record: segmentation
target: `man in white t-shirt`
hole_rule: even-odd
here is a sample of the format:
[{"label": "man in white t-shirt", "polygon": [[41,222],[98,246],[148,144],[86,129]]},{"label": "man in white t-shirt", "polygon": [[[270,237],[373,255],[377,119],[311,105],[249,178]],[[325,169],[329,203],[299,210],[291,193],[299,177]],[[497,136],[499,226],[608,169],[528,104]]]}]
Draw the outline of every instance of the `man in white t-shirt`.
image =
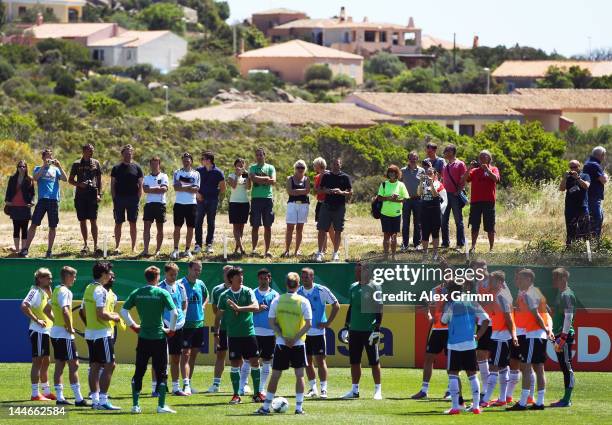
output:
[{"label": "man in white t-shirt", "polygon": [[182,157],[183,168],[175,171],[173,177],[173,184],[176,194],[175,204],[173,209],[174,223],[174,250],[171,255],[171,259],[175,260],[179,258],[179,245],[180,233],[182,226],[186,223],[187,227],[185,251],[182,256],[187,257],[191,257],[190,248],[193,236],[197,209],[197,203],[196,196],[200,187],[200,174],[192,167],[193,159],[190,153],[184,153]]},{"label": "man in white t-shirt", "polygon": [[151,227],[154,221],[156,222],[157,232],[156,238],[157,244],[154,256],[158,256],[163,242],[163,230],[166,214],[166,195],[169,185],[169,180],[167,175],[161,171],[161,159],[157,156],[150,159],[150,174],[144,177],[143,186],[143,190],[146,194],[146,200],[143,217],[144,225],[143,237],[144,249],[141,255],[146,256],[150,255],[148,251],[150,239],[150,233]]},{"label": "man in white t-shirt", "polygon": [[54,383],[58,405],[70,405],[74,404],[64,398],[62,378],[65,365],[68,363],[70,385],[74,394],[76,407],[89,407],[88,403],[81,394],[78,372],[79,366],[77,348],[75,342],[72,312],[72,304],[73,296],[71,288],[76,280],[77,272],[74,268],[65,265],[60,271],[61,284],[54,288],[51,298],[45,310],[46,314],[51,311],[54,323],[50,331],[51,342],[53,346],[55,362]]}]

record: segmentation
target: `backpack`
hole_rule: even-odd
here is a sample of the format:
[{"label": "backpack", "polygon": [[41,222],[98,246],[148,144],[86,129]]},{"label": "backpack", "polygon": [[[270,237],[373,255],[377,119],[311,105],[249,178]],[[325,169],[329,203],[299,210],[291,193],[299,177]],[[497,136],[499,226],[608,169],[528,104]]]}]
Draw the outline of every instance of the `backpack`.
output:
[{"label": "backpack", "polygon": [[[378,196],[375,196],[372,201],[371,204],[371,214],[374,219],[380,219],[382,214],[381,213],[383,202],[384,201],[377,200]],[[383,182],[382,185],[383,189],[383,193],[384,193],[386,182]]]}]

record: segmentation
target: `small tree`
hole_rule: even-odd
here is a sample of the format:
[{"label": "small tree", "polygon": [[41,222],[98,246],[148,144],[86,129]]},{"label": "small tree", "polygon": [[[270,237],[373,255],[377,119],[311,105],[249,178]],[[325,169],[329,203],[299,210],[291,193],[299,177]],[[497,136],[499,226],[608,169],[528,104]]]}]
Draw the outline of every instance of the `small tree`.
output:
[{"label": "small tree", "polygon": [[148,89],[141,84],[134,82],[120,82],[115,85],[111,93],[111,97],[122,102],[127,106],[135,106],[152,100],[152,95],[148,90]]},{"label": "small tree", "polygon": [[142,10],[138,15],[138,19],[148,26],[148,30],[169,30],[182,35],[185,31],[184,13],[178,5],[169,3],[155,3]]},{"label": "small tree", "polygon": [[68,97],[73,97],[76,93],[76,81],[71,75],[65,72],[58,78],[56,85],[54,89],[54,93],[60,95]]},{"label": "small tree", "polygon": [[364,67],[366,72],[373,74],[383,75],[392,78],[397,76],[407,69],[406,67],[397,56],[386,52],[380,52],[368,59],[366,62]]},{"label": "small tree", "polygon": [[570,76],[561,69],[555,66],[549,67],[545,76],[543,80],[538,81],[538,87],[543,88],[574,88],[574,85]]},{"label": "small tree", "polygon": [[1,61],[0,59],[0,83],[1,83],[13,77],[15,71],[13,67],[9,63],[2,59]]},{"label": "small tree", "polygon": [[327,65],[323,64],[314,64],[306,69],[305,76],[305,80],[307,83],[313,80],[325,80],[329,82],[332,78],[332,71]]}]

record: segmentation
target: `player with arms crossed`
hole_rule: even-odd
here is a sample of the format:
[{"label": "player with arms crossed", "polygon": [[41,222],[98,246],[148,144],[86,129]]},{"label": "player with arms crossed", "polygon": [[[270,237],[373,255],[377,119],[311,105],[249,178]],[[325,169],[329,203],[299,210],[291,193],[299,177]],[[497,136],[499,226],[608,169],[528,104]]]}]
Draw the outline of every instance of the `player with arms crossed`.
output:
[{"label": "player with arms crossed", "polygon": [[270,284],[272,280],[271,274],[268,269],[263,268],[259,270],[257,274],[258,280],[258,288],[255,289],[254,293],[259,305],[259,311],[254,313],[253,317],[257,341],[260,353],[261,365],[261,376],[259,388],[254,390],[263,396],[266,385],[271,372],[273,355],[276,343],[276,339],[274,331],[269,322],[269,309],[273,301],[279,296],[278,292],[271,288]]},{"label": "player with arms crossed", "polygon": [[[142,412],[139,403],[139,397],[142,386],[142,380],[146,372],[148,361],[152,358],[152,366],[158,381],[158,393],[159,391],[157,413],[177,413],[164,404],[167,390],[167,376],[166,372],[168,361],[168,347],[166,336],[171,337],[175,335],[178,312],[170,294],[165,290],[158,287],[160,272],[159,268],[151,266],[146,269],[144,273],[147,285],[132,291],[125,302],[120,313],[127,325],[138,334],[138,341],[136,351],[135,372],[132,379],[132,390],[133,406],[131,412],[136,415]],[[131,317],[129,311],[135,306],[141,321],[140,325],[136,324]],[[163,328],[163,315],[165,310],[170,311],[169,328]]]},{"label": "player with arms crossed", "polygon": [[311,326],[312,312],[308,300],[296,293],[300,283],[300,278],[297,273],[291,272],[287,275],[286,282],[287,292],[274,300],[269,310],[269,321],[276,334],[276,344],[273,357],[272,373],[268,385],[264,404],[255,413],[265,415],[271,414],[270,407],[276,391],[282,372],[290,367],[294,368],[296,379],[296,407],[295,414],[304,414],[303,406],[304,394],[304,369],[307,364],[305,345],[306,335]]},{"label": "player with arms crossed", "polygon": [[[225,324],[222,318],[220,323],[213,328],[214,342],[216,357],[214,369],[213,384],[208,388],[207,393],[217,393],[220,389],[221,379],[225,366],[225,360],[227,352],[227,334]],[[219,300],[220,295],[230,287],[230,283],[227,277],[228,271],[232,269],[233,265],[225,265],[223,268],[223,282],[213,288],[211,292],[211,303],[213,311],[216,317],[218,309],[217,305]]]}]

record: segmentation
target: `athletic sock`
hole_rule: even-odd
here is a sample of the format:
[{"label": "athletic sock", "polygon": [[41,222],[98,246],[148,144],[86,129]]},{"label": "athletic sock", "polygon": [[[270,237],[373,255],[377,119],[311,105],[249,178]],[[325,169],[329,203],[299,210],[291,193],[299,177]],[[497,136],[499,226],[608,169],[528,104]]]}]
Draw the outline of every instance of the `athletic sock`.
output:
[{"label": "athletic sock", "polygon": [[479,407],[480,397],[480,383],[476,374],[469,377],[469,378],[473,399],[472,407],[474,408],[478,408]]},{"label": "athletic sock", "polygon": [[358,394],[359,392],[359,384],[352,384],[352,390],[354,394]]},{"label": "athletic sock", "polygon": [[423,380],[421,389],[420,391],[426,394],[428,393],[429,383],[430,382],[424,381]]},{"label": "athletic sock", "polygon": [[490,372],[488,377],[485,395],[483,401],[488,402],[491,398],[497,384],[497,381],[499,374],[498,372]]},{"label": "athletic sock", "polygon": [[317,383],[316,379],[311,379],[313,380],[309,380],[309,384],[311,389],[316,391],[316,383]]},{"label": "athletic sock", "polygon": [[43,382],[45,383],[41,383],[41,387],[43,395],[49,395],[51,392],[48,382]]},{"label": "athletic sock", "polygon": [[327,381],[320,381],[321,392],[322,391],[327,391]]},{"label": "athletic sock", "polygon": [[527,400],[529,396],[529,389],[522,389],[521,393],[521,397],[519,403],[521,406],[525,407],[527,404]]},{"label": "athletic sock", "polygon": [[163,407],[165,406],[165,402],[167,390],[167,383],[165,382],[161,382],[158,387],[159,396],[158,399],[158,405],[159,407]]},{"label": "athletic sock", "polygon": [[84,400],[83,399],[80,389],[80,383],[74,383],[76,384],[71,384],[71,388],[73,392],[75,399],[76,402],[80,402]]},{"label": "athletic sock", "polygon": [[260,367],[256,367],[258,368],[252,368],[251,371],[251,376],[253,383],[253,390],[254,394],[258,393],[260,388],[261,382],[261,371]]},{"label": "athletic sock", "polygon": [[157,383],[156,381],[152,381],[152,393],[157,391]]},{"label": "athletic sock", "polygon": [[449,391],[451,396],[452,404],[452,409],[459,409],[459,377],[456,375],[450,375],[448,376],[449,380]]},{"label": "athletic sock", "polygon": [[32,397],[38,397],[39,393],[39,385],[37,384],[31,384],[31,387]]},{"label": "athletic sock", "polygon": [[267,392],[263,407],[264,409],[269,410],[270,408],[271,403],[274,398],[274,393],[270,392]]},{"label": "athletic sock", "polygon": [[56,392],[56,396],[57,400],[64,400],[63,390],[63,386],[62,384],[58,384],[54,386]]},{"label": "athletic sock", "polygon": [[[243,390],[248,381],[248,377],[250,373],[251,369],[250,365],[246,360],[242,365],[239,370],[239,390]],[[255,387],[253,390],[255,391]]]},{"label": "athletic sock", "polygon": [[176,381],[172,381],[172,389],[173,393],[179,391],[180,391],[180,387],[179,382],[177,379]]},{"label": "athletic sock", "polygon": [[296,393],[296,411],[301,412],[304,399],[304,393]]},{"label": "athletic sock", "polygon": [[108,402],[108,398],[107,393],[104,393],[100,392],[99,397],[99,403],[102,405],[106,404]]},{"label": "athletic sock", "polygon": [[232,367],[230,372],[230,376],[232,384],[234,395],[238,395],[239,394],[240,384],[240,369],[236,367]]},{"label": "athletic sock", "polygon": [[507,367],[501,370],[500,369],[499,375],[500,391],[499,400],[504,401],[506,400],[507,389],[508,385],[509,377],[509,368]]},{"label": "athletic sock", "polygon": [[545,393],[545,389],[538,389],[537,394],[537,399],[536,403],[539,407],[540,406],[544,405]]},{"label": "athletic sock", "polygon": [[482,361],[478,361],[478,365],[480,373],[482,384],[482,388],[485,388],[488,382],[489,368],[488,360],[480,360]]},{"label": "athletic sock", "polygon": [[138,391],[136,391],[136,385],[133,381],[132,384],[132,392],[133,406],[138,406],[139,404],[139,398],[140,392]]},{"label": "athletic sock", "polygon": [[260,385],[259,392],[264,392],[269,376],[271,372],[271,363],[269,362],[264,362],[262,366]]},{"label": "athletic sock", "polygon": [[183,386],[184,390],[190,389],[188,390],[191,391],[190,383],[190,379],[188,378],[184,378],[183,381]]},{"label": "athletic sock", "polygon": [[519,382],[521,378],[521,372],[518,370],[511,370],[509,374],[509,378],[508,385],[506,391],[506,397],[513,397],[514,390],[516,386]]},{"label": "athletic sock", "polygon": [[92,404],[99,404],[99,392],[92,392],[91,395]]},{"label": "athletic sock", "polygon": [[531,374],[530,389],[529,393],[529,397],[533,398],[534,397],[536,384],[537,378],[535,372],[532,368]]},{"label": "athletic sock", "polygon": [[214,377],[213,380],[213,385],[220,387],[221,381],[221,377]]}]

